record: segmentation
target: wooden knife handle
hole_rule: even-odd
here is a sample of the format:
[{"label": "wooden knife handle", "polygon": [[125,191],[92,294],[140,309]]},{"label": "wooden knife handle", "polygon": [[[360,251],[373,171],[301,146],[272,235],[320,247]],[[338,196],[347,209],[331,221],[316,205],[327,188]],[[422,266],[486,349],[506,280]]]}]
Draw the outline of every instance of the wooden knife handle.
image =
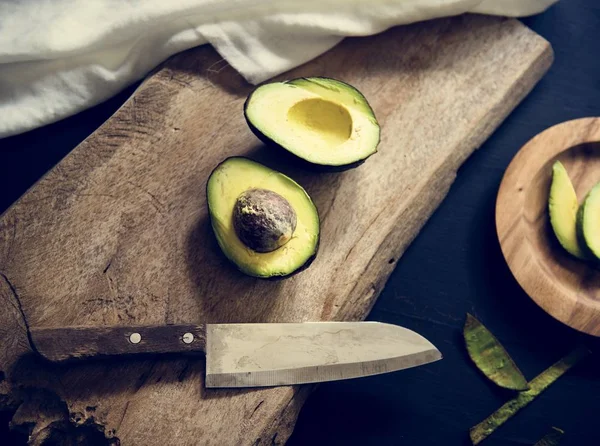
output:
[{"label": "wooden knife handle", "polygon": [[96,327],[37,328],[30,329],[34,349],[41,355],[51,361],[61,361],[101,356],[161,353],[205,352],[206,334],[205,325],[163,325],[159,326]]}]

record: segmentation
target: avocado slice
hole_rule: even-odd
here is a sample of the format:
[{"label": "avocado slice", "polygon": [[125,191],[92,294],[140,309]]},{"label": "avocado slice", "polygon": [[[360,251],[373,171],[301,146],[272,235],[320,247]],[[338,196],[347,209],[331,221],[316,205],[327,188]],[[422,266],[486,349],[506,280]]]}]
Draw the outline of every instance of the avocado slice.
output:
[{"label": "avocado slice", "polygon": [[212,227],[219,245],[226,256],[243,272],[254,277],[265,278],[287,276],[308,266],[317,254],[320,232],[320,224],[317,210],[310,197],[300,185],[287,176],[258,163],[243,157],[232,157],[227,159],[214,169],[209,178],[207,185],[207,200]]},{"label": "avocado slice", "polygon": [[583,202],[578,213],[578,229],[580,238],[584,242],[585,250],[596,260],[600,260],[600,183],[598,183],[589,192]]},{"label": "avocado slice", "polygon": [[376,152],[380,139],[380,128],[374,113],[364,96],[356,88],[338,80],[319,77],[309,77],[265,84],[255,89],[247,99],[244,106],[244,114],[249,127],[259,139],[268,144],[279,146],[300,158],[310,163],[323,166],[350,166],[360,163]]},{"label": "avocado slice", "polygon": [[549,201],[548,205],[551,225],[558,240],[564,249],[574,256],[581,259],[585,259],[585,253],[580,245],[577,233],[577,214],[579,205],[575,190],[564,166],[557,160],[553,166],[552,182],[550,188]]}]

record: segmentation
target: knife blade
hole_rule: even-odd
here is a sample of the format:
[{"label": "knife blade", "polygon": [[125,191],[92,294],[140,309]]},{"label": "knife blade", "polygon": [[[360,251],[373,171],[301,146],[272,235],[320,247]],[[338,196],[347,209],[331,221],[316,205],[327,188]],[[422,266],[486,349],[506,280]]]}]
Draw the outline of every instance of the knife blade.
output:
[{"label": "knife blade", "polygon": [[150,353],[206,353],[206,387],[263,387],[321,382],[355,378],[407,369],[439,360],[442,356],[438,349],[424,337],[411,330],[395,325],[376,322],[309,322],[305,323],[278,323],[97,327],[30,328],[30,338],[34,351],[51,361],[63,361],[96,357]]}]

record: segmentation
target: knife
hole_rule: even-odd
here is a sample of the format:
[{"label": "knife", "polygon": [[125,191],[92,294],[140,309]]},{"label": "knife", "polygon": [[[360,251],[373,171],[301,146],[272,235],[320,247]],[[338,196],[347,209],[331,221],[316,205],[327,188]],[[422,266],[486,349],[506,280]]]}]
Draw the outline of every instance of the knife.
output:
[{"label": "knife", "polygon": [[339,380],[386,373],[418,366],[439,360],[442,356],[435,346],[422,336],[408,329],[395,325],[376,322],[310,322],[306,323],[274,323],[96,327],[30,328],[30,340],[35,351],[52,362],[118,355],[174,353],[206,353],[206,372],[205,385],[209,388],[278,386]]}]

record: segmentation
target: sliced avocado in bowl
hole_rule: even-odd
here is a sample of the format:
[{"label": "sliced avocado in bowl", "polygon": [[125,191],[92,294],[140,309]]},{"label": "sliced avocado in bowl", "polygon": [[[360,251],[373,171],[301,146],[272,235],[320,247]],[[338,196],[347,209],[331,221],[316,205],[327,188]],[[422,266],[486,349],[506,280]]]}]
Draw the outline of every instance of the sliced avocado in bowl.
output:
[{"label": "sliced avocado in bowl", "polygon": [[558,241],[565,250],[574,256],[580,259],[585,259],[586,255],[580,243],[577,230],[578,210],[579,205],[576,193],[568,174],[566,170],[560,161],[556,161],[553,166],[552,180],[550,190],[548,205],[551,225]]},{"label": "sliced avocado in bowl", "polygon": [[598,183],[589,192],[580,207],[577,218],[578,222],[578,234],[584,245],[584,249],[592,259],[600,260],[600,183]]},{"label": "sliced avocado in bowl", "polygon": [[241,157],[231,157],[219,164],[210,175],[207,185],[207,200],[212,227],[219,245],[225,256],[243,272],[254,277],[265,278],[284,277],[308,267],[317,253],[320,234],[320,224],[317,210],[310,197],[300,185],[287,176],[252,160]]},{"label": "sliced avocado in bowl", "polygon": [[354,167],[376,152],[380,139],[380,127],[373,111],[365,97],[353,86],[338,80],[320,77],[294,79],[289,81],[267,83],[254,90],[247,99],[244,106],[244,114],[249,127],[257,137],[267,144],[279,146],[301,159],[315,165],[333,167]]}]

